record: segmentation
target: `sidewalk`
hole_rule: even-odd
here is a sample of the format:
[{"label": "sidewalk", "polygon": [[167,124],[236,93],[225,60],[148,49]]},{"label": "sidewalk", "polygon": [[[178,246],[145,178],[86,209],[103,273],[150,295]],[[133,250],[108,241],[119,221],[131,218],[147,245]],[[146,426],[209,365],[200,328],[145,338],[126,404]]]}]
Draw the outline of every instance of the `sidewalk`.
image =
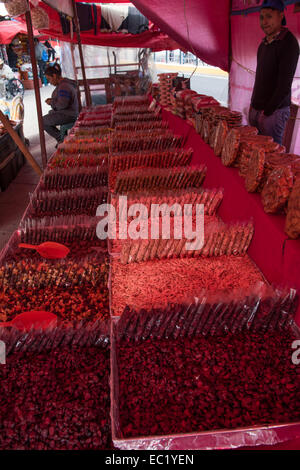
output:
[{"label": "sidewalk", "polygon": [[[40,178],[27,161],[15,179],[4,192],[0,192],[0,251],[5,246],[13,231],[17,229],[23,214],[29,202],[30,195],[34,190]],[[41,154],[39,136],[38,124],[35,100],[34,90],[25,90],[24,101],[25,115],[23,128],[25,137],[30,140],[30,145],[29,150],[42,169]],[[53,89],[52,85],[40,88],[43,114],[46,114],[50,108],[45,103],[45,99],[51,96]],[[47,154],[48,158],[54,153],[56,141],[49,136],[45,132]]]}]

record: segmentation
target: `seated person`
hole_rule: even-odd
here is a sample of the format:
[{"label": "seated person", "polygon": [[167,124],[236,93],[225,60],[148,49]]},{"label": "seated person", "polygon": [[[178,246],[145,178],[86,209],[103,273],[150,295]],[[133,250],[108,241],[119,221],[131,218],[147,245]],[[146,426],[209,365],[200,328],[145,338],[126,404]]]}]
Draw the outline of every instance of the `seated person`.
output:
[{"label": "seated person", "polygon": [[61,67],[56,63],[55,65],[46,67],[45,74],[48,82],[56,87],[52,94],[52,97],[47,99],[46,102],[52,109],[43,118],[43,123],[45,131],[51,136],[55,138],[58,143],[62,142],[60,131],[56,126],[70,123],[76,121],[78,114],[78,104],[77,85],[76,81],[67,78],[61,77]]},{"label": "seated person", "polygon": [[4,59],[0,58],[0,98],[6,98],[6,85],[8,81],[15,78],[14,72],[11,69],[8,65],[4,63]]}]

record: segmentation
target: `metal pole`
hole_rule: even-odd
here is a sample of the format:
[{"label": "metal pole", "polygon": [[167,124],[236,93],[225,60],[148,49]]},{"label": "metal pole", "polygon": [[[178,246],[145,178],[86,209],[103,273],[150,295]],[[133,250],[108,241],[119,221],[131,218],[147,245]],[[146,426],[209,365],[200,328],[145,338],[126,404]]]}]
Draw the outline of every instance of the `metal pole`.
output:
[{"label": "metal pole", "polygon": [[77,36],[77,40],[79,51],[81,65],[82,71],[82,75],[84,83],[84,87],[86,99],[86,104],[87,106],[91,106],[92,104],[90,92],[87,81],[86,77],[84,61],[82,47],[80,32],[80,26],[76,7],[76,3],[75,0],[72,0],[72,2],[74,14],[75,27]]},{"label": "metal pole", "polygon": [[39,79],[36,59],[35,55],[35,51],[34,38],[30,8],[28,3],[28,9],[26,13],[26,20],[28,36],[30,52],[32,68],[34,85],[36,105],[37,111],[40,141],[42,162],[43,167],[45,170],[47,163],[47,156],[44,131],[42,115],[42,110],[40,92]]}]

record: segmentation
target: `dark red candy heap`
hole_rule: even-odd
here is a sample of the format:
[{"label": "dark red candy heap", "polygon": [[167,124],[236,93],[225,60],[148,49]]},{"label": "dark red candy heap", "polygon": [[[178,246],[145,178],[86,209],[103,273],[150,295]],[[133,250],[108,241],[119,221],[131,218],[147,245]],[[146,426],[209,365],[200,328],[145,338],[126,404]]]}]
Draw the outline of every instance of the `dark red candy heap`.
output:
[{"label": "dark red candy heap", "polygon": [[287,332],[268,332],[264,334],[251,332],[237,334],[229,334],[225,336],[216,336],[162,340],[150,339],[138,342],[123,340],[118,344],[119,384],[120,389],[119,406],[121,433],[123,437],[176,434],[221,429],[229,429],[276,423],[296,422],[300,420],[300,382],[299,367],[291,362],[293,336]]},{"label": "dark red candy heap", "polygon": [[99,450],[112,448],[110,418],[109,360],[108,337],[103,336],[97,327],[77,330],[55,330],[41,334],[36,332],[25,335],[13,331],[0,333],[1,340],[6,340],[8,354],[6,364],[0,367],[1,392],[0,397],[0,450]]}]

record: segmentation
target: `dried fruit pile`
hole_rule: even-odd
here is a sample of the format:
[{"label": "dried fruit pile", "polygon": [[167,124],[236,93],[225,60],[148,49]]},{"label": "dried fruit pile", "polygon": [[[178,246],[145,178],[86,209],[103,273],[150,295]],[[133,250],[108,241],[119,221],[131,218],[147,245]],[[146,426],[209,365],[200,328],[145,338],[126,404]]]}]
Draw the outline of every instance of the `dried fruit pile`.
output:
[{"label": "dried fruit pile", "polygon": [[109,316],[109,298],[107,284],[103,282],[95,286],[88,283],[67,287],[57,287],[54,285],[42,288],[18,287],[18,292],[14,286],[1,289],[0,294],[0,321],[7,321],[11,320],[20,313],[33,310],[39,310],[51,312],[57,315],[59,324],[64,323],[85,321],[106,320]]},{"label": "dried fruit pile", "polygon": [[144,341],[122,340],[117,346],[119,382],[119,406],[121,433],[123,437],[158,435],[165,435],[223,429],[229,429],[276,423],[296,422],[300,420],[300,378],[297,366],[291,362],[291,345],[295,337],[287,332],[270,332],[263,333],[247,332],[233,335],[162,340],[150,339]]}]

